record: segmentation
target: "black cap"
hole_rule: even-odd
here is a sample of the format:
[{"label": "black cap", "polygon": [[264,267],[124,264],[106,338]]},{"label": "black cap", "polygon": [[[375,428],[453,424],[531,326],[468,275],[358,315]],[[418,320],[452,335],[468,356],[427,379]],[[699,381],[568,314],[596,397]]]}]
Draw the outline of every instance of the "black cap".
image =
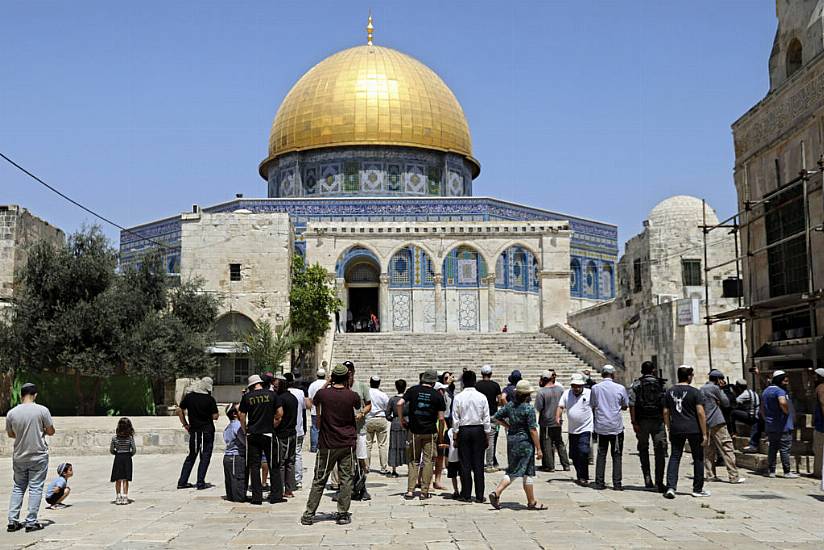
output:
[{"label": "black cap", "polygon": [[21,396],[29,395],[33,395],[38,393],[36,385],[32,383],[26,383],[21,386]]}]

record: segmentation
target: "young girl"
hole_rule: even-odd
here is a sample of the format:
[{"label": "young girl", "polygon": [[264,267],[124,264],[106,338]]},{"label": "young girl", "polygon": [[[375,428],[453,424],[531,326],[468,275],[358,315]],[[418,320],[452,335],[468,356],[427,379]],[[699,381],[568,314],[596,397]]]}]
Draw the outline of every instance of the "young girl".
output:
[{"label": "young girl", "polygon": [[116,431],[116,435],[112,437],[110,448],[110,453],[114,455],[114,459],[111,476],[111,482],[115,483],[117,497],[114,503],[118,505],[125,505],[131,502],[128,497],[129,483],[132,479],[132,456],[136,453],[136,448],[134,440],[134,430],[131,421],[126,417],[122,417],[118,422]]}]

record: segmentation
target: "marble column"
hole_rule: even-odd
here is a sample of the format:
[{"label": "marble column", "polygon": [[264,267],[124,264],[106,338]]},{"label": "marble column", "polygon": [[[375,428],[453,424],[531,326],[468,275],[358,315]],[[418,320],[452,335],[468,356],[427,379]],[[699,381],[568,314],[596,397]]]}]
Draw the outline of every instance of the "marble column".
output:
[{"label": "marble column", "polygon": [[499,330],[496,312],[496,289],[495,285],[496,277],[496,273],[489,273],[484,281],[487,285],[487,301],[488,305],[487,322],[487,331],[491,333],[498,332]]},{"label": "marble column", "polygon": [[348,300],[348,293],[346,288],[345,279],[341,277],[334,279],[337,298],[341,301],[340,318],[342,332],[346,332],[347,312],[349,307]]},{"label": "marble column", "polygon": [[445,321],[445,313],[443,299],[443,294],[442,281],[443,277],[441,273],[437,273],[433,275],[434,287],[435,320],[435,332],[444,332],[446,324]]},{"label": "marble column", "polygon": [[391,312],[391,308],[389,302],[389,284],[390,278],[388,274],[385,273],[380,275],[379,298],[379,314],[380,328],[381,332],[391,332],[393,323],[390,318]]}]

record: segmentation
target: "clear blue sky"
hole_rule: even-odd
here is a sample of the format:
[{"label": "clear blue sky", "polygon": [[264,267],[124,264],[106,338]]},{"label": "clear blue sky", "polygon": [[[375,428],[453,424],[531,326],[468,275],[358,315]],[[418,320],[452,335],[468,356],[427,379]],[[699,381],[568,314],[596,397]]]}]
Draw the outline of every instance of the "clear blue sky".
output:
[{"label": "clear blue sky", "polygon": [[[127,227],[188,210],[193,202],[206,205],[227,200],[239,191],[248,196],[266,196],[265,182],[257,175],[257,165],[265,156],[269,129],[279,103],[296,80],[315,63],[339,50],[365,42],[365,19],[371,5],[376,25],[375,42],[409,53],[437,71],[459,98],[470,123],[475,155],[483,165],[474,192],[618,224],[621,244],[641,229],[641,222],[655,203],[672,194],[688,193],[707,198],[721,215],[735,212],[731,123],[767,93],[767,62],[776,25],[774,2],[749,0],[542,1],[288,2],[37,2],[6,0],[0,22],[0,149],[73,197]],[[0,203],[18,203],[68,232],[95,220],[2,163],[0,170]],[[118,231],[105,228],[116,243]]]}]

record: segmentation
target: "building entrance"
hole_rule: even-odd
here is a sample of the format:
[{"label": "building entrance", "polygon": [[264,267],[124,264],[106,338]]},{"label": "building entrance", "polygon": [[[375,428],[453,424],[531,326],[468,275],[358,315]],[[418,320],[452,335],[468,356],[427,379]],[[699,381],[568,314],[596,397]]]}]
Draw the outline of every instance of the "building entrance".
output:
[{"label": "building entrance", "polygon": [[345,273],[345,278],[347,293],[346,332],[376,332],[380,330],[379,307],[379,268],[370,258],[357,258],[348,268]]}]

